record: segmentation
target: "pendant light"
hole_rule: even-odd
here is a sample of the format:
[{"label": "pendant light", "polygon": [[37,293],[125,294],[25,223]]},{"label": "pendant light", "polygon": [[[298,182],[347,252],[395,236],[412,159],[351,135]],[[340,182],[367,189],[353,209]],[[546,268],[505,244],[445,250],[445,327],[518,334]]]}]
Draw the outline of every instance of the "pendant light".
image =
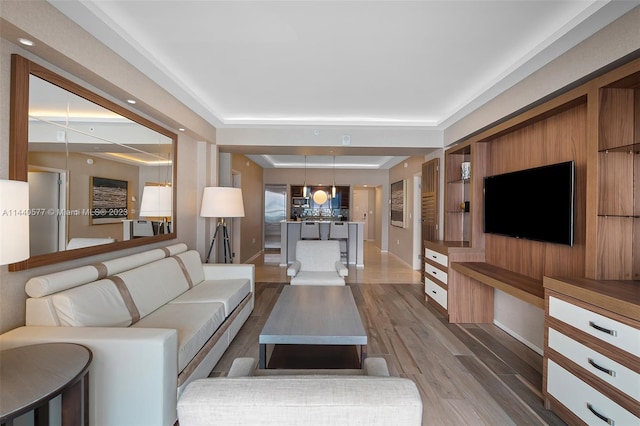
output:
[{"label": "pendant light", "polygon": [[304,169],[305,175],[304,180],[303,193],[303,197],[306,197],[307,195],[307,191],[306,176],[307,172],[306,170],[307,162],[307,158],[305,154],[304,159],[304,165],[305,163]]},{"label": "pendant light", "polygon": [[332,194],[332,198],[335,198],[336,196],[335,176],[335,156],[333,156],[333,179]]}]

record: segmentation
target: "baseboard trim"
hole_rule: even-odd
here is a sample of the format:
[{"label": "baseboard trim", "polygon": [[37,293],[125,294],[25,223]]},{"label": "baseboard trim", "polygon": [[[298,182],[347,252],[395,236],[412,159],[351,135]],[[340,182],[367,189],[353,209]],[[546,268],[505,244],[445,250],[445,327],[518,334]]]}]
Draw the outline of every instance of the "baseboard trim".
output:
[{"label": "baseboard trim", "polygon": [[248,259],[244,262],[242,263],[246,264],[251,263],[257,259],[260,256],[264,253],[264,250],[259,250],[255,255]]},{"label": "baseboard trim", "polygon": [[511,336],[531,349],[537,353],[541,356],[543,356],[543,350],[536,345],[532,343],[515,332],[500,322],[494,319],[493,324],[504,331]]}]

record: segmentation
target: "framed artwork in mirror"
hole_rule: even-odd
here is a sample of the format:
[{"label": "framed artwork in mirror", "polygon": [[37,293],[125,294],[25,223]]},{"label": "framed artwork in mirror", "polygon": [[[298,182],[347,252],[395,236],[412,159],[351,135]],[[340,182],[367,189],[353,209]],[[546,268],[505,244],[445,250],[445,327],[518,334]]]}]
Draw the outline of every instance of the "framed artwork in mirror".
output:
[{"label": "framed artwork in mirror", "polygon": [[391,189],[390,193],[391,199],[391,225],[398,227],[405,228],[406,226],[406,180],[401,180],[391,184]]},{"label": "framed artwork in mirror", "polygon": [[91,205],[91,222],[93,225],[113,223],[117,223],[128,217],[128,210],[127,206],[128,200],[128,181],[93,176],[91,179],[91,197],[90,201]]}]

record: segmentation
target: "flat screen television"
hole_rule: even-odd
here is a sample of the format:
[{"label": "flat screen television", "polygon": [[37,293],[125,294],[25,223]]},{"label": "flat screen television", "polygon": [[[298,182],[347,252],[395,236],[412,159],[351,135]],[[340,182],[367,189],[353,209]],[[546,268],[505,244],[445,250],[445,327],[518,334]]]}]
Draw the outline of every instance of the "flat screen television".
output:
[{"label": "flat screen television", "polygon": [[512,237],[572,246],[574,233],[574,161],[566,162],[486,177],[484,179],[484,232]]}]

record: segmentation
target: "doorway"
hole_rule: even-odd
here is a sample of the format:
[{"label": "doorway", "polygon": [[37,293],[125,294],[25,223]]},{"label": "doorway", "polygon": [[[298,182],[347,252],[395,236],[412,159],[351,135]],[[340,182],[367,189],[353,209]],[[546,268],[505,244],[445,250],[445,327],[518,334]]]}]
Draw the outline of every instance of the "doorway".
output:
[{"label": "doorway", "polygon": [[287,185],[265,184],[264,227],[264,248],[265,252],[269,251],[273,252],[281,250],[281,221],[286,220],[286,211],[287,189]]},{"label": "doorway", "polygon": [[375,239],[375,228],[374,211],[373,206],[375,206],[375,192],[373,188],[362,187],[353,189],[353,213],[351,217],[351,221],[364,222],[363,233],[364,233],[363,238],[365,241]]},{"label": "doorway", "polygon": [[33,256],[66,250],[66,217],[64,209],[66,205],[66,187],[64,183],[66,179],[65,171],[50,169],[33,169],[28,172],[29,194],[29,206],[36,211],[44,213],[32,215],[29,220],[30,236],[30,255]]}]

